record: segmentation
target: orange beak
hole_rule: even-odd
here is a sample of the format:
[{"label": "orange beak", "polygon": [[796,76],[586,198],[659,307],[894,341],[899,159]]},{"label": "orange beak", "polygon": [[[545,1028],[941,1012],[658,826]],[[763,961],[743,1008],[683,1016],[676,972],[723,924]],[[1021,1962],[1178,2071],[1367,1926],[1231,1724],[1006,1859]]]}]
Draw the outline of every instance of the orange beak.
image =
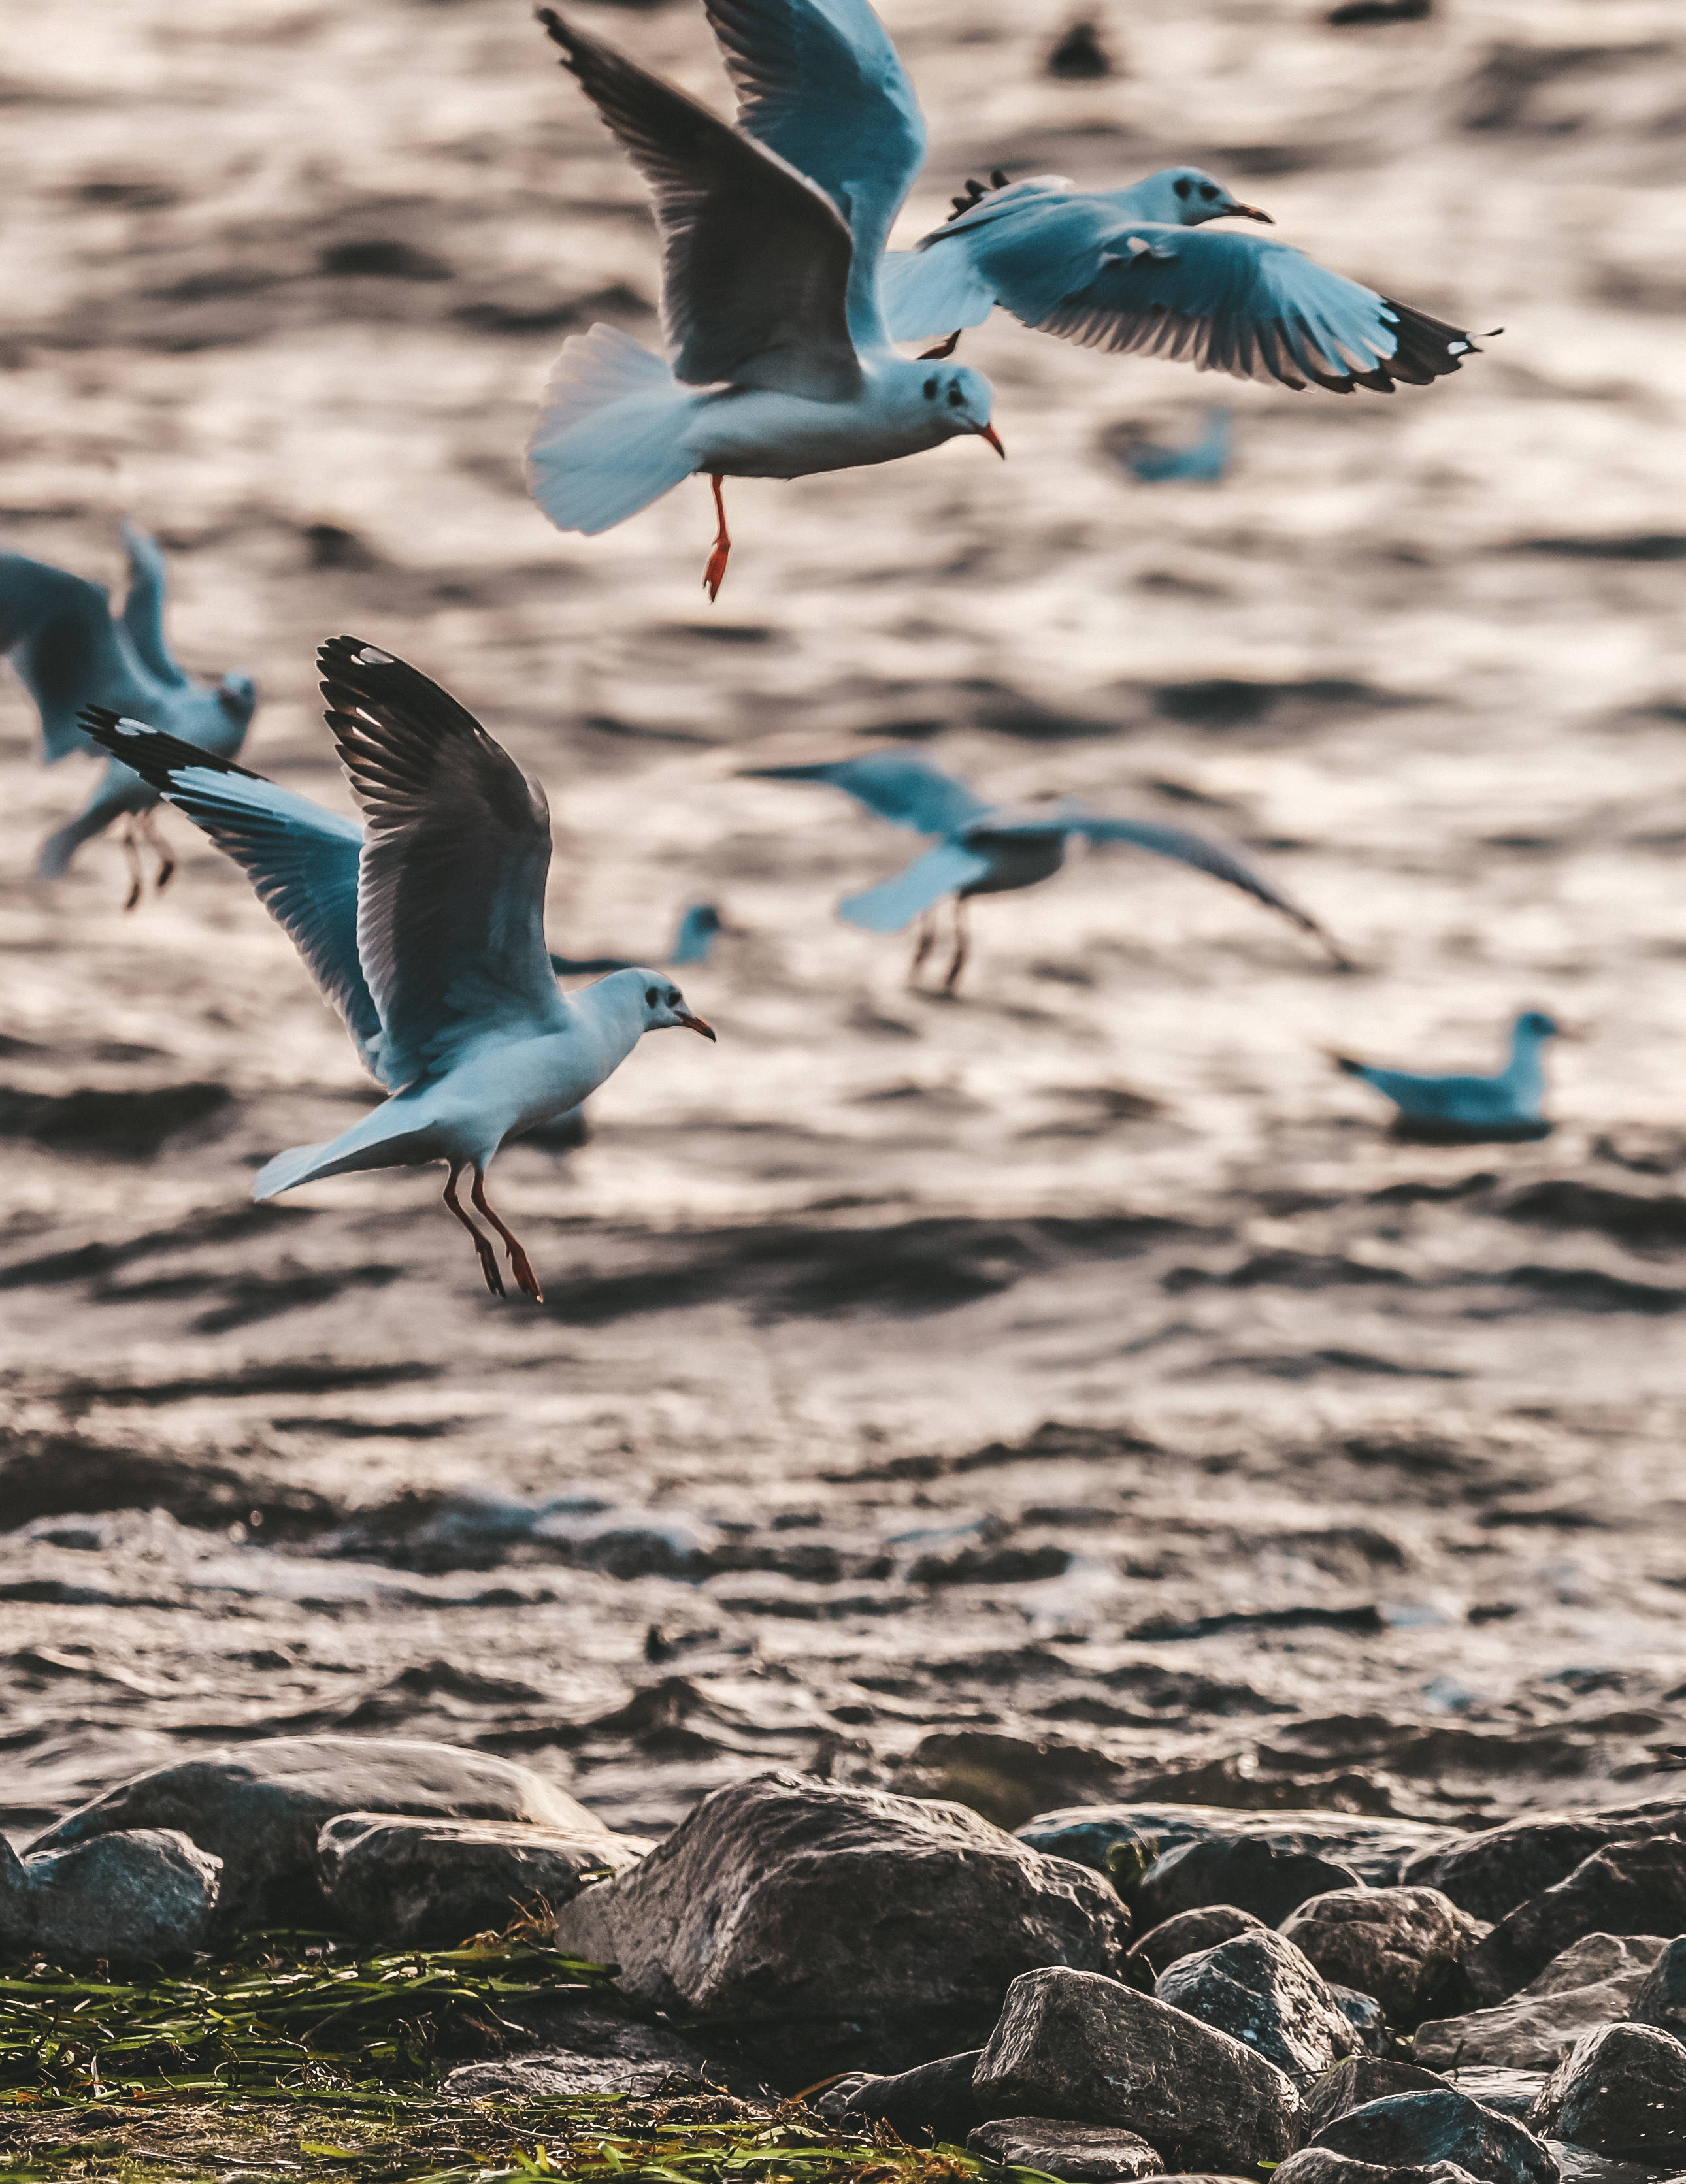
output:
[{"label": "orange beak", "polygon": [[1271,215],[1260,209],[1249,205],[1236,203],[1229,209],[1231,216],[1240,215],[1264,224],[1276,225]]},{"label": "orange beak", "polygon": [[678,1011],[679,1022],[685,1028],[691,1029],[712,1042],[716,1042],[716,1034],[711,1025],[704,1019],[688,1011]]},{"label": "orange beak", "polygon": [[1007,451],[991,424],[979,429],[979,436],[994,448],[1002,460],[1006,460]]}]

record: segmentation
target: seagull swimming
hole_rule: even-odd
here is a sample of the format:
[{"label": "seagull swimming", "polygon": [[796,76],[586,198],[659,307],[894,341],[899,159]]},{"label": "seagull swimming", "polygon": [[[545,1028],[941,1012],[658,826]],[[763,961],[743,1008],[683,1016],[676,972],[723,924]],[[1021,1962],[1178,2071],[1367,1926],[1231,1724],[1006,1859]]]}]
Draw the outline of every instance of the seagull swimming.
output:
[{"label": "seagull swimming", "polygon": [[879,270],[887,237],[924,156],[925,131],[916,96],[883,25],[865,0],[704,0],[739,98],[736,127],[547,8],[539,15],[572,73],[650,187],[662,248],[662,320],[671,363],[601,323],[563,343],[526,456],[529,491],[556,527],[593,536],[619,524],[695,472],[712,477],[718,526],[703,583],[717,597],[730,549],[722,492],[725,476],[791,477],[896,460],[969,433],[1006,453],[991,423],[992,390],[984,376],[963,366],[940,370],[896,355],[879,305]]},{"label": "seagull swimming", "polygon": [[82,727],[184,812],[244,869],[265,905],[290,937],[388,1098],[331,1142],[282,1151],[259,1173],[252,1195],[261,1202],[313,1179],[369,1168],[447,1162],[444,1202],[472,1234],[488,1290],[505,1294],[494,1245],[457,1200],[458,1178],[472,1169],[473,1204],[505,1244],[516,1284],[537,1302],[544,1295],[523,1246],[485,1197],[484,1176],[503,1141],[574,1110],[622,1064],[646,1031],[678,1027],[716,1037],[664,973],[634,967],[570,996],[558,988],[545,949],[542,912],[552,841],[544,792],[449,694],[405,663],[356,638],[340,636],[319,649],[327,721],[367,828],[214,754],[102,706],[84,709]]},{"label": "seagull swimming", "polygon": [[948,336],[926,359],[949,356],[963,330],[981,324],[998,303],[1027,326],[1091,348],[1154,354],[1302,391],[1309,382],[1343,393],[1359,386],[1388,393],[1398,381],[1421,386],[1456,370],[1478,347],[1468,333],[1328,270],[1295,247],[1252,234],[1204,231],[1203,222],[1235,215],[1271,225],[1270,215],[1238,200],[1202,169],[1176,166],[1117,192],[1083,192],[1063,176],[1038,176],[1013,183],[997,169],[989,187],[970,181],[948,223],[885,259],[879,287],[892,338],[908,341]]},{"label": "seagull swimming", "polygon": [[[74,751],[93,756],[95,749],[76,723],[78,710],[90,704],[148,720],[219,755],[232,757],[243,744],[258,700],[254,682],[246,674],[226,673],[214,688],[195,682],[173,656],[164,632],[167,581],[165,559],[154,539],[126,521],[120,528],[131,574],[122,615],[114,618],[105,588],[20,554],[0,554],[0,650],[7,653],[39,711],[44,763],[53,765]],[[158,860],[154,884],[161,890],[174,872],[174,858],[154,827],[159,794],[127,766],[113,759],[81,814],[47,838],[37,855],[36,877],[53,879],[64,873],[80,844],[122,817],[122,842],[131,878],[125,910],[135,909],[144,889],[140,843],[149,844]]]},{"label": "seagull swimming", "polygon": [[[717,907],[712,904],[691,904],[682,912],[672,950],[663,961],[668,968],[706,963],[716,939],[726,928]],[[569,959],[552,952],[549,957],[553,970],[558,977],[603,975],[639,966],[630,958]]]},{"label": "seagull swimming", "polygon": [[935,907],[946,895],[954,898],[953,949],[944,990],[956,990],[969,950],[963,905],[974,895],[1018,890],[1048,879],[1061,867],[1071,838],[1126,843],[1185,863],[1242,889],[1319,939],[1339,967],[1351,965],[1319,922],[1234,851],[1189,830],[1146,821],[1106,816],[1071,801],[1049,808],[993,805],[912,751],[890,748],[836,762],[745,769],[743,777],[829,783],[894,823],[940,838],[899,876],[839,905],[843,918],[868,930],[900,932],[917,916],[922,922],[908,976],[913,982],[935,941]]},{"label": "seagull swimming", "polygon": [[1221,482],[1226,472],[1231,457],[1232,413],[1222,404],[1208,407],[1203,431],[1196,442],[1181,448],[1165,447],[1144,441],[1131,441],[1119,450],[1119,460],[1140,482],[1181,481],[1212,483]]},{"label": "seagull swimming", "polygon": [[1455,1075],[1431,1076],[1376,1067],[1337,1053],[1331,1057],[1343,1072],[1364,1080],[1392,1101],[1398,1112],[1395,1127],[1404,1134],[1470,1141],[1471,1138],[1523,1139],[1544,1137],[1553,1127],[1543,1116],[1545,1081],[1541,1050],[1547,1040],[1563,1034],[1555,1022],[1543,1011],[1530,1010],[1518,1015],[1512,1028],[1510,1058],[1505,1068],[1494,1076]]}]

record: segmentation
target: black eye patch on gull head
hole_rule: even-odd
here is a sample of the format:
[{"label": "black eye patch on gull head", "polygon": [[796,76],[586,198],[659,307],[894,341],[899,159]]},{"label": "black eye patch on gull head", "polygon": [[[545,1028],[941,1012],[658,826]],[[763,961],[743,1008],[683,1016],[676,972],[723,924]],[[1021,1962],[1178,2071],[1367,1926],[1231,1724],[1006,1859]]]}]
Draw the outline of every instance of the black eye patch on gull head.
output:
[{"label": "black eye patch on gull head", "polygon": [[928,400],[935,400],[939,389],[939,379],[934,375],[924,382],[923,388],[924,398]]},{"label": "black eye patch on gull head", "polygon": [[1193,186],[1189,177],[1184,176],[1177,179],[1173,185],[1175,193],[1179,198],[1186,199]]},{"label": "black eye patch on gull head", "polygon": [[1213,185],[1203,184],[1200,187],[1200,196],[1207,201],[1215,201],[1220,194],[1218,188]]},{"label": "black eye patch on gull head", "polygon": [[963,406],[965,398],[962,388],[957,385],[950,387],[947,397],[948,406],[958,408]]},{"label": "black eye patch on gull head", "polygon": [[645,996],[646,1006],[653,1007],[656,1005],[658,999],[658,993],[656,989],[653,987],[646,989]]}]

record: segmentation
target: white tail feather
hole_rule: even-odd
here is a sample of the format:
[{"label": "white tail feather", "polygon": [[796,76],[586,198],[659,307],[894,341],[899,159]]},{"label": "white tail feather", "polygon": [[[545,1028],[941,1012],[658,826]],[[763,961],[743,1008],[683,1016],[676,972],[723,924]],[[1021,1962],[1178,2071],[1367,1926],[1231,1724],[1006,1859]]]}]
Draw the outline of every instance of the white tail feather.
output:
[{"label": "white tail feather", "polygon": [[527,481],[533,497],[550,520],[561,529],[594,535],[620,523],[690,476],[695,465],[683,444],[686,411],[695,395],[675,380],[667,364],[612,327],[600,324],[565,342],[547,384],[540,415],[527,450]]},{"label": "white tail feather", "polygon": [[902,342],[935,338],[983,323],[997,301],[994,289],[974,268],[964,240],[934,242],[928,249],[887,253],[879,265],[880,303],[892,339]]}]

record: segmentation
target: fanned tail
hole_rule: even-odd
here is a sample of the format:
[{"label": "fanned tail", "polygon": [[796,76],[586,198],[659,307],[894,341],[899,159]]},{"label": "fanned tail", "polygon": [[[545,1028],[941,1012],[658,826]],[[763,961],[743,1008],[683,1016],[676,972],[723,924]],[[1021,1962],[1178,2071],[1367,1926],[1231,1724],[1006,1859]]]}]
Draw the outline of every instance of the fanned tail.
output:
[{"label": "fanned tail", "polygon": [[695,397],[676,381],[667,364],[612,327],[601,324],[565,342],[547,384],[539,419],[527,449],[526,472],[529,492],[557,528],[594,535],[614,526],[670,490],[692,472],[694,463],[682,444],[686,409]]}]

